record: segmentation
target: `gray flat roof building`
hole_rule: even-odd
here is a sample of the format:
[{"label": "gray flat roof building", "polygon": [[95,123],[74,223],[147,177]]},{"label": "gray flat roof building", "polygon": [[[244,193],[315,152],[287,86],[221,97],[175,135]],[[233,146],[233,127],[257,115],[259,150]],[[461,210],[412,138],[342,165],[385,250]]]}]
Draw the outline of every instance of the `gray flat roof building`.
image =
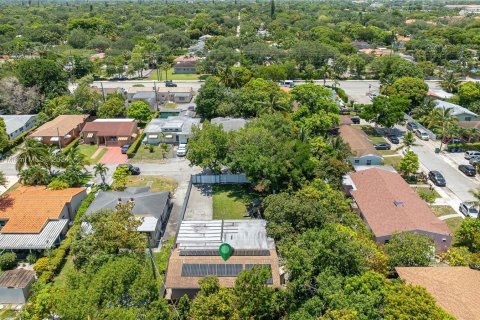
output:
[{"label": "gray flat roof building", "polygon": [[221,124],[224,130],[225,131],[229,132],[230,131],[237,131],[244,127],[248,121],[247,119],[241,118],[222,117],[219,117],[211,119],[211,123],[214,124],[219,125]]}]

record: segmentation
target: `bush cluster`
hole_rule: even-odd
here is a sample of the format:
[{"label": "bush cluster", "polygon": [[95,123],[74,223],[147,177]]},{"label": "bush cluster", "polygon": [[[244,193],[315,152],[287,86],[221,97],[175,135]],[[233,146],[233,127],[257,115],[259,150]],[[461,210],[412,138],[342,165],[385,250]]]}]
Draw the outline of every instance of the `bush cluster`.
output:
[{"label": "bush cluster", "polygon": [[0,269],[4,271],[5,270],[9,270],[15,268],[17,264],[17,257],[15,253],[11,252],[7,252],[0,255]]},{"label": "bush cluster", "polygon": [[140,146],[142,141],[145,136],[145,133],[142,133],[134,142],[129,148],[126,153],[128,158],[133,158],[133,157],[137,151]]}]

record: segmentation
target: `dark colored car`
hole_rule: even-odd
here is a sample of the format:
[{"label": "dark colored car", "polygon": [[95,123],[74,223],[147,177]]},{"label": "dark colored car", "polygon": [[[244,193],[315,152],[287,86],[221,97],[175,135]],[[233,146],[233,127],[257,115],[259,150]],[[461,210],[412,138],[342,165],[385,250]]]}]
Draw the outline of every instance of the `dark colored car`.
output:
[{"label": "dark colored car", "polygon": [[172,80],[168,80],[165,82],[165,86],[168,87],[177,87],[177,84],[173,83]]},{"label": "dark colored car", "polygon": [[139,175],[140,173],[140,168],[138,167],[133,166],[130,164],[121,164],[117,166],[117,168],[122,167],[126,167],[131,175]]},{"label": "dark colored car", "polygon": [[360,124],[360,118],[356,116],[354,116],[349,119],[351,120],[353,124]]},{"label": "dark colored car", "polygon": [[121,147],[121,152],[122,154],[126,154],[128,150],[131,145],[132,144],[126,144]]},{"label": "dark colored car", "polygon": [[458,169],[467,176],[474,177],[476,174],[476,168],[474,166],[470,165],[459,165]]},{"label": "dark colored car", "polygon": [[389,141],[393,144],[398,144],[400,143],[399,138],[395,135],[388,135],[387,137]]},{"label": "dark colored car", "polygon": [[389,150],[391,149],[391,145],[387,143],[376,143],[378,144],[374,144],[374,148],[377,150]]},{"label": "dark colored car", "polygon": [[441,187],[445,187],[446,185],[446,181],[442,174],[438,171],[430,171],[428,175],[428,178],[437,186]]},{"label": "dark colored car", "polygon": [[408,130],[413,131],[417,129],[418,129],[418,127],[416,123],[412,122],[407,122],[407,125],[406,126]]},{"label": "dark colored car", "polygon": [[191,111],[195,111],[195,106],[188,106],[187,110]]}]

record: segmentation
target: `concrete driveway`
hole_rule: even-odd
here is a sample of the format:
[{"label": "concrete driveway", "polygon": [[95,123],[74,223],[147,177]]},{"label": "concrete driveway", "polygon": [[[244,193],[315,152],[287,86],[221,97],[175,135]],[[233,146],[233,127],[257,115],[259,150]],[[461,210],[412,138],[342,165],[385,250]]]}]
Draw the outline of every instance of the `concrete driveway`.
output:
[{"label": "concrete driveway", "polygon": [[193,184],[185,214],[184,220],[196,221],[197,220],[212,220],[213,216],[212,185],[202,184],[204,185],[194,185]]},{"label": "concrete driveway", "polygon": [[121,152],[121,148],[119,147],[109,147],[108,146],[107,151],[99,161],[100,163],[107,164],[122,164],[127,162],[128,158],[126,154],[122,154]]}]

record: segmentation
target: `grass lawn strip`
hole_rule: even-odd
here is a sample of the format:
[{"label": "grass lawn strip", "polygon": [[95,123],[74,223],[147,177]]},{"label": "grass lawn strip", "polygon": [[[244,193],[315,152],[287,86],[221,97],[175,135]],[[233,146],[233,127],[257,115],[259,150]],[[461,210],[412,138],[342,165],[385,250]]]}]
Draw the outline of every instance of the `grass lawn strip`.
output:
[{"label": "grass lawn strip", "polygon": [[455,241],[454,232],[458,229],[461,224],[463,220],[463,218],[459,217],[453,217],[455,218],[451,218],[444,220],[447,225],[452,232],[452,243],[456,242]]},{"label": "grass lawn strip", "polygon": [[103,149],[99,152],[95,158],[89,160],[90,162],[90,163],[94,164],[98,162],[105,154],[105,152],[106,154],[108,150],[109,149],[105,148]]},{"label": "grass lawn strip", "polygon": [[430,207],[436,216],[439,217],[456,213],[454,209],[451,206],[447,205],[431,205]]},{"label": "grass lawn strip", "polygon": [[146,186],[149,182],[153,182],[152,183],[150,191],[153,192],[173,192],[177,187],[177,182],[173,179],[169,177],[161,176],[129,176],[127,186],[137,187],[142,186]]},{"label": "grass lawn strip", "polygon": [[157,146],[153,146],[153,153],[152,151],[151,153],[148,145],[143,145],[139,147],[135,155],[130,161],[131,162],[142,161],[149,161],[163,160],[169,157],[172,155],[172,151],[173,149],[171,145],[167,145],[167,151],[165,151],[165,158],[164,158],[162,153],[163,151],[161,144]]},{"label": "grass lawn strip", "polygon": [[94,153],[97,151],[98,147],[97,145],[83,144],[78,146],[79,151],[83,154],[84,154],[87,160],[90,160]]},{"label": "grass lawn strip", "polygon": [[385,157],[383,161],[384,166],[385,165],[389,165],[397,169],[399,165],[402,158],[402,156],[398,155],[400,156]]},{"label": "grass lawn strip", "polygon": [[156,70],[154,70],[150,73],[149,78],[151,80],[164,81],[167,79],[170,80],[198,80],[203,75],[197,74],[175,74],[173,73],[174,69],[172,68],[167,71],[167,78],[165,78],[165,71],[163,70],[159,71],[160,79],[160,80],[157,78],[157,74]]}]

